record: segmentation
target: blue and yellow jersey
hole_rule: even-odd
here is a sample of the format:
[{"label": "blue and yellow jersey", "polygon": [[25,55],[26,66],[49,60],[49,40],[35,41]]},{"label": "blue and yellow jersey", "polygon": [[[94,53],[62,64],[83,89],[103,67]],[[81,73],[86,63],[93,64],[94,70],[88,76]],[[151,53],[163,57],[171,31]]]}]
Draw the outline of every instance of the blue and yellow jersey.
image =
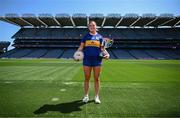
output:
[{"label": "blue and yellow jersey", "polygon": [[101,51],[101,47],[103,39],[103,37],[99,34],[98,33],[94,35],[91,35],[89,32],[88,34],[84,36],[84,38],[80,41],[83,42],[85,44],[84,51],[84,58],[94,59],[99,57],[99,55]]}]

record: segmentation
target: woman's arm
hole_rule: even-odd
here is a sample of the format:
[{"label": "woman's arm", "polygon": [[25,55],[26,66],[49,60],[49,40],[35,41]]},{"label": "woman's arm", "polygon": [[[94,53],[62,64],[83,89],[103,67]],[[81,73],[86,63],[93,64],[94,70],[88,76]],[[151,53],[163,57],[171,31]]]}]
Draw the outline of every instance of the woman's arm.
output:
[{"label": "woman's arm", "polygon": [[83,51],[84,46],[85,44],[81,42],[81,43],[78,49],[76,50],[79,51]]}]

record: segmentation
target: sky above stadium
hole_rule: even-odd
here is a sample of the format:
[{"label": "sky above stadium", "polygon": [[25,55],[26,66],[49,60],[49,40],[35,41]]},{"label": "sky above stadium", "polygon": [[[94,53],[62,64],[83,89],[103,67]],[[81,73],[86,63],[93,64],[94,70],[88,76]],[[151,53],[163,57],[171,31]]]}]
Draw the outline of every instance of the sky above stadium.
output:
[{"label": "sky above stadium", "polygon": [[[102,14],[106,15],[109,13],[121,13],[119,14],[124,15],[127,13],[136,13],[140,15],[144,13],[154,13],[158,15],[162,13],[172,13],[176,16],[180,16],[180,9],[179,4],[180,6],[180,0],[1,0],[0,3],[0,16],[4,16],[7,13],[16,13],[20,15],[24,14],[25,13],[33,13],[37,15],[41,13],[50,13],[54,15],[58,13],[67,13],[71,15],[75,13],[87,13],[85,14],[89,15],[92,13],[104,13]],[[20,28],[16,26],[0,21],[0,41],[10,41],[12,45],[12,42],[15,39],[11,39],[11,36],[17,32]],[[10,49],[12,48],[11,46]]]}]

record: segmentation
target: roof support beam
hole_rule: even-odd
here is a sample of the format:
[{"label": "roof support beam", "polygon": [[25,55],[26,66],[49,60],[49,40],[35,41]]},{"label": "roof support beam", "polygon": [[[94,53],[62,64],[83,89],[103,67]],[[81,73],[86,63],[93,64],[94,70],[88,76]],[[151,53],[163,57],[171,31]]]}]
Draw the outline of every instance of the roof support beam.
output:
[{"label": "roof support beam", "polygon": [[103,27],[106,20],[106,17],[104,17],[101,27]]},{"label": "roof support beam", "polygon": [[18,18],[20,19],[28,24],[32,26],[35,26],[24,19],[20,17]]},{"label": "roof support beam", "polygon": [[116,29],[117,27],[123,19],[123,17],[121,17],[121,18],[115,26]]},{"label": "roof support beam", "polygon": [[150,24],[159,18],[157,18],[157,17],[148,23],[144,25],[144,27]]},{"label": "roof support beam", "polygon": [[89,17],[87,17],[87,27],[89,23]]},{"label": "roof support beam", "polygon": [[4,17],[3,16],[3,20],[6,20],[4,21],[11,23],[9,24],[13,24],[17,26],[23,27],[21,26],[20,25],[9,20]]},{"label": "roof support beam", "polygon": [[179,21],[172,27],[176,27],[176,25],[180,23],[180,19]]},{"label": "roof support beam", "polygon": [[48,25],[41,20],[37,17],[37,20],[41,22],[41,23],[47,27]]},{"label": "roof support beam", "polygon": [[73,27],[75,27],[75,24],[71,16],[70,19],[72,23]]},{"label": "roof support beam", "polygon": [[62,25],[55,19],[57,18],[53,18],[54,21],[60,26]]},{"label": "roof support beam", "polygon": [[175,19],[176,18],[173,18],[159,25],[160,26],[164,25]]},{"label": "roof support beam", "polygon": [[141,17],[140,17],[130,25],[130,27],[134,25],[137,21],[139,21]]}]

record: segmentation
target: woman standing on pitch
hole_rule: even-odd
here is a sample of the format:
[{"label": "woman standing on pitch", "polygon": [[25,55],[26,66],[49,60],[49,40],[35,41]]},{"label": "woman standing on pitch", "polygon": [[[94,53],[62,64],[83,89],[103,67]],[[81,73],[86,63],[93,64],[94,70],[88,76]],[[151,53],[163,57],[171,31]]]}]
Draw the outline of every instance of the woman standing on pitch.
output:
[{"label": "woman standing on pitch", "polygon": [[[90,21],[89,26],[88,24],[89,33],[85,35],[83,39],[82,38],[81,43],[77,51],[83,51],[84,53],[83,66],[85,78],[84,83],[84,90],[85,94],[83,100],[83,102],[88,102],[89,100],[89,95],[88,97],[89,91],[89,84],[91,73],[92,69],[93,71],[94,76],[94,80],[95,98],[94,96],[95,103],[101,103],[100,99],[99,98],[100,80],[100,74],[101,70],[102,58],[99,56],[102,50],[103,52],[105,49],[102,44],[103,38],[100,34],[97,33],[96,22],[94,21]],[[103,58],[108,59],[109,58],[109,54],[107,52],[107,54],[103,56]]]}]

